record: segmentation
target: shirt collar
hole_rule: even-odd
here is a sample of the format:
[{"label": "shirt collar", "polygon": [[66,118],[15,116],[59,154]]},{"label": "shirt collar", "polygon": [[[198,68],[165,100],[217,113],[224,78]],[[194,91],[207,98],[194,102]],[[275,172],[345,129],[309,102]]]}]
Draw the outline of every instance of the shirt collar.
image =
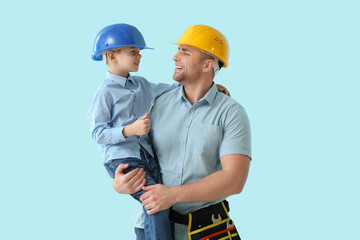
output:
[{"label": "shirt collar", "polygon": [[121,76],[113,74],[109,72],[107,72],[106,77],[106,78],[115,82],[119,84],[123,87],[125,87],[126,81],[131,77],[129,73],[128,78],[125,78]]},{"label": "shirt collar", "polygon": [[[211,87],[207,93],[206,93],[204,97],[197,101],[198,102],[206,101],[210,106],[213,102],[218,91],[216,84],[215,85],[213,81],[213,83]],[[185,96],[184,93],[184,86],[181,86],[180,90],[179,88],[179,94],[178,99],[182,99],[186,101],[188,101]]]}]

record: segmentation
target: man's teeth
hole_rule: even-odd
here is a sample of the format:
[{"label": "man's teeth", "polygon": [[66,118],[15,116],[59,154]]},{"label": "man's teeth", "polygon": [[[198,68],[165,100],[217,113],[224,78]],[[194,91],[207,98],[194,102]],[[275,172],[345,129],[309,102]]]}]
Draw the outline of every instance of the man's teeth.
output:
[{"label": "man's teeth", "polygon": [[183,69],[183,67],[177,66],[176,65],[176,69]]}]

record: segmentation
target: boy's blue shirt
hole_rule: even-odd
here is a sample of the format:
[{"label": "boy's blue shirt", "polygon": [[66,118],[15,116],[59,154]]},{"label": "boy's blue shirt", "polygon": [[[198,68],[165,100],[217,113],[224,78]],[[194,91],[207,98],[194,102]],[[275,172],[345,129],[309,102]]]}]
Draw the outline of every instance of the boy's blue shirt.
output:
[{"label": "boy's blue shirt", "polygon": [[99,87],[95,95],[87,115],[89,124],[93,139],[98,143],[102,159],[104,163],[110,160],[115,159],[133,157],[140,158],[140,144],[154,157],[154,154],[147,134],[141,137],[137,136],[132,136],[125,138],[122,133],[124,127],[134,122],[148,112],[151,106],[151,102],[158,96],[181,85],[177,83],[171,85],[162,83],[158,84],[150,83],[144,77],[130,75],[126,78],[107,72],[106,78]]}]

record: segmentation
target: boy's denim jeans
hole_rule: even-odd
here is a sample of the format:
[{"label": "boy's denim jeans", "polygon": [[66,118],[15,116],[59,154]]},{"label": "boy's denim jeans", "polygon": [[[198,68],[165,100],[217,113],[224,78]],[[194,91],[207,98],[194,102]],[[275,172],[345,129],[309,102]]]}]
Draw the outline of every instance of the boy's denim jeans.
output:
[{"label": "boy's denim jeans", "polygon": [[[115,159],[105,164],[105,166],[110,176],[113,178],[115,177],[115,171],[119,164],[129,164],[128,168],[124,170],[124,173],[130,172],[132,170],[136,168],[143,168],[146,173],[146,186],[153,185],[160,182],[160,177],[159,168],[157,162],[145,149],[141,148],[140,153],[141,159],[133,158]],[[144,231],[146,240],[170,240],[174,238],[172,238],[171,227],[169,217],[169,210],[160,211],[160,212],[150,215],[147,214],[144,208],[145,216]],[[140,197],[145,191],[141,189],[140,191],[130,195],[141,203]]]}]

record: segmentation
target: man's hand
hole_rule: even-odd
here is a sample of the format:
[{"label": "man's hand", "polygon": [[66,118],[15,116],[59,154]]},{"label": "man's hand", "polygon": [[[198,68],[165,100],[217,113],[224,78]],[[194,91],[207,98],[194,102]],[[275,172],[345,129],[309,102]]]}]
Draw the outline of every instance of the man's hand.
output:
[{"label": "man's hand", "polygon": [[148,214],[153,214],[155,213],[169,208],[176,203],[175,199],[176,195],[175,188],[171,188],[161,184],[155,184],[157,185],[146,186],[142,189],[146,191],[140,198],[141,201],[147,211]]},{"label": "man's hand", "polygon": [[225,94],[230,97],[231,97],[230,92],[223,86],[219,84],[216,84],[217,87],[219,92],[221,92]]},{"label": "man's hand", "polygon": [[141,190],[143,186],[145,186],[146,181],[145,176],[145,171],[141,168],[137,168],[131,171],[126,174],[123,173],[123,170],[127,168],[130,164],[120,164],[117,168],[115,172],[115,177],[113,183],[113,187],[115,191],[121,194],[132,194],[137,192]]},{"label": "man's hand", "polygon": [[147,118],[149,114],[147,113],[131,124],[128,125],[124,127],[123,132],[124,138],[135,135],[141,136],[146,134],[150,131],[151,127],[151,120]]}]

